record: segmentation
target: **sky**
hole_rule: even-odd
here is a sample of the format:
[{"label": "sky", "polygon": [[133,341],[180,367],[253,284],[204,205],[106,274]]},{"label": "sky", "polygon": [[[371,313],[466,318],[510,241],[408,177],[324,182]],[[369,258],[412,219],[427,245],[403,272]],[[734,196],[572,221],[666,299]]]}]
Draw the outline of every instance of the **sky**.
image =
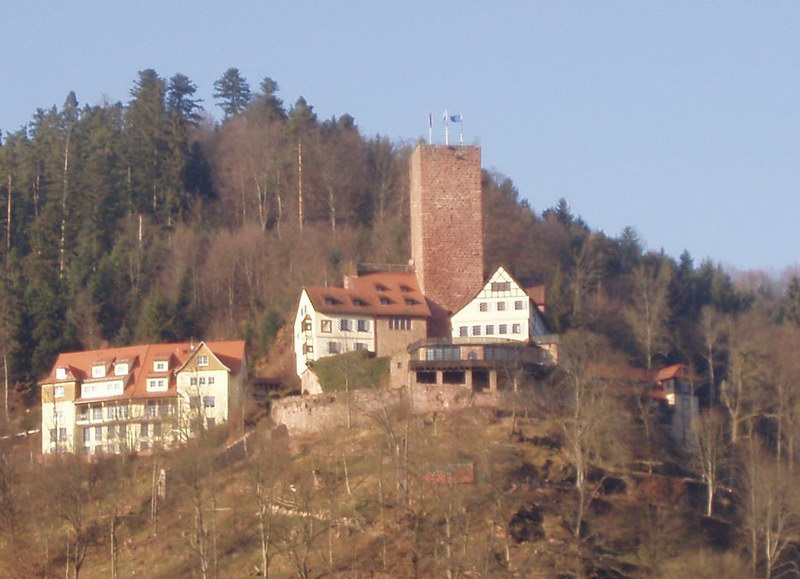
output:
[{"label": "sky", "polygon": [[[213,83],[230,67],[237,67],[255,92],[264,76],[276,79],[287,107],[303,96],[322,120],[350,113],[365,136],[382,135],[400,143],[428,139],[428,116],[433,115],[433,142],[444,143],[443,113],[462,114],[464,143],[481,145],[483,167],[509,177],[538,213],[564,199],[592,228],[617,237],[626,225],[634,228],[647,248],[677,257],[687,249],[697,265],[708,258],[734,270],[760,269],[776,274],[800,263],[800,2],[682,1],[539,2],[535,1],[360,1],[176,0],[100,1],[3,0],[0,4],[0,79],[0,130],[15,131],[28,123],[37,108],[60,107],[71,90],[82,104],[127,101],[139,70],[153,68],[164,78],[182,72],[196,84],[205,108],[217,118],[221,116],[213,96]],[[450,126],[451,144],[459,139],[459,125]]]}]

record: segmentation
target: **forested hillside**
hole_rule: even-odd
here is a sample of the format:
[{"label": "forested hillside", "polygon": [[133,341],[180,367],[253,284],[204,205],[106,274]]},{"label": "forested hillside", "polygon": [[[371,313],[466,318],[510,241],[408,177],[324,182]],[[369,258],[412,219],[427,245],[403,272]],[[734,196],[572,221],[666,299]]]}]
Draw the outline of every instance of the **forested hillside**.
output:
[{"label": "forested hillside", "polygon": [[[483,172],[486,273],[503,264],[520,281],[547,285],[546,318],[562,339],[559,366],[549,377],[508,395],[501,408],[446,417],[379,412],[368,429],[340,431],[319,439],[273,439],[266,420],[255,427],[261,443],[229,466],[221,429],[176,453],[113,457],[89,463],[57,455],[51,464],[33,461],[33,438],[0,456],[0,549],[9,576],[51,576],[85,568],[96,577],[151,568],[153,576],[248,574],[307,576],[363,569],[392,576],[523,576],[532,569],[569,576],[721,576],[790,576],[800,525],[796,507],[796,460],[800,454],[800,279],[776,280],[756,271],[732,277],[720,265],[646,250],[632,227],[614,236],[592,229],[562,200],[554,208],[532,208],[541,191],[518,192],[509,177]],[[85,106],[70,92],[61,108],[37,109],[28,127],[1,135],[0,162],[0,372],[12,405],[10,418],[35,422],[36,382],[61,351],[162,340],[246,338],[251,368],[274,355],[277,332],[292,318],[301,285],[338,284],[348,261],[403,265],[409,260],[407,161],[412,144],[362,134],[349,114],[321,121],[303,98],[284,106],[275,81],[266,77],[254,92],[236,69],[228,69],[213,87],[223,120],[213,121],[186,75],[163,78],[151,69],[140,72],[127,102]],[[693,453],[669,444],[654,409],[629,392],[610,389],[590,369],[611,364],[652,368],[671,363],[688,364],[703,406]],[[479,473],[476,486],[441,485],[436,470],[467,462]],[[155,507],[156,475],[165,466],[171,475],[162,514]],[[701,504],[688,504],[684,487],[687,480],[700,487]]]},{"label": "forested hillside", "polygon": [[[287,108],[278,96],[278,83],[266,77],[255,91],[234,67],[215,83],[215,98],[225,117],[217,124],[195,96],[196,86],[183,74],[164,79],[153,70],[140,71],[126,102],[83,107],[72,92],[60,108],[37,109],[28,127],[3,135],[0,157],[2,284],[0,288],[0,352],[11,389],[32,395],[34,381],[49,367],[58,351],[155,340],[246,337],[253,358],[264,354],[277,329],[289,319],[301,285],[338,283],[345,261],[407,263],[407,157],[411,143],[398,143],[379,136],[363,136],[350,114],[321,121],[302,97]],[[556,332],[579,326],[606,334],[639,365],[678,361],[690,363],[700,374],[709,372],[701,322],[716,314],[734,314],[753,309],[763,313],[769,324],[798,320],[800,285],[794,281],[786,297],[772,290],[768,279],[742,291],[716,263],[694,264],[688,252],[679,258],[644,252],[634,230],[628,228],[615,238],[594,230],[572,212],[565,201],[540,213],[523,200],[509,178],[486,172],[484,180],[486,219],[487,271],[502,263],[524,281],[547,283],[549,320]],[[537,191],[527,191],[524,198],[536,200]]]}]

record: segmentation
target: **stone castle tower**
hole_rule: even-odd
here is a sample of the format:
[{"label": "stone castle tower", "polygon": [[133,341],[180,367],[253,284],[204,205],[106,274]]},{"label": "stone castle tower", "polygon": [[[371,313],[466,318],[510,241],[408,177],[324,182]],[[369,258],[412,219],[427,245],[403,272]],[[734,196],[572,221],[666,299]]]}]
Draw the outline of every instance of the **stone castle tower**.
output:
[{"label": "stone castle tower", "polygon": [[418,145],[410,157],[410,193],[411,249],[413,264],[423,294],[441,308],[455,312],[473,298],[483,285],[483,262],[484,258],[480,147],[470,146]]}]

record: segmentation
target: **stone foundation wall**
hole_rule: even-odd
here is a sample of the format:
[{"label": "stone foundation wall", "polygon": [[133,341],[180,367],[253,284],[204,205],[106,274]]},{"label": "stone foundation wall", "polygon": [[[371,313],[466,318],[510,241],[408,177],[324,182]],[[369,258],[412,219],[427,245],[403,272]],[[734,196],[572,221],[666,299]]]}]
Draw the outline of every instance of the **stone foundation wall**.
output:
[{"label": "stone foundation wall", "polygon": [[[363,425],[373,423],[382,417],[384,407],[389,412],[405,407],[416,415],[475,407],[498,407],[503,399],[496,393],[474,393],[468,388],[455,385],[425,385],[407,389],[356,390],[350,393],[349,408],[350,422],[354,425]],[[271,419],[277,424],[286,426],[290,434],[318,433],[331,429],[347,427],[348,421],[348,401],[345,392],[291,397],[272,402]]]}]

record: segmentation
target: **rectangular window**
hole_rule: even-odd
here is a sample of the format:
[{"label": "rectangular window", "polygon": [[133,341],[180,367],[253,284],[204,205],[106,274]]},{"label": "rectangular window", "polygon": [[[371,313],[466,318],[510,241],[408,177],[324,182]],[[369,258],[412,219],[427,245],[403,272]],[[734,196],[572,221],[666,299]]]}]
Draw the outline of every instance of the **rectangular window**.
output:
[{"label": "rectangular window", "polygon": [[332,324],[331,320],[327,319],[324,319],[320,321],[320,326],[321,332],[326,333],[331,333],[332,329]]},{"label": "rectangular window", "polygon": [[206,383],[206,378],[205,376],[201,376],[199,379],[199,384],[201,385],[205,385]]},{"label": "rectangular window", "polygon": [[60,441],[66,441],[67,439],[67,429],[64,427],[60,428],[59,429],[59,437]]},{"label": "rectangular window", "polygon": [[208,384],[211,385],[215,383],[215,377],[213,376],[209,376],[208,379]]},{"label": "rectangular window", "polygon": [[365,320],[361,319],[357,321],[357,330],[360,332],[368,332],[369,330],[369,320]]},{"label": "rectangular window", "polygon": [[116,407],[112,406],[108,406],[107,409],[107,418],[110,419],[115,419],[116,417]]},{"label": "rectangular window", "polygon": [[367,348],[367,343],[357,342],[355,344],[355,349],[358,350],[366,350]]},{"label": "rectangular window", "polygon": [[500,324],[499,327],[499,332],[497,332],[501,335],[505,335],[508,333],[507,330],[507,325],[505,324]]},{"label": "rectangular window", "polygon": [[488,310],[488,303],[486,302],[480,302],[479,305],[479,311],[483,312],[487,312]]},{"label": "rectangular window", "polygon": [[102,441],[103,439],[103,428],[102,426],[98,426],[96,427],[95,428],[95,441]]},{"label": "rectangular window", "polygon": [[468,335],[468,327],[466,326],[460,326],[459,331],[459,336],[463,337],[467,337]]},{"label": "rectangular window", "polygon": [[506,309],[506,303],[502,301],[501,302],[497,302],[497,311],[505,311]]},{"label": "rectangular window", "polygon": [[92,409],[92,419],[95,420],[102,420],[102,406],[93,406]]},{"label": "rectangular window", "polygon": [[494,333],[494,325],[490,325],[492,324],[486,326],[486,335],[493,335]]},{"label": "rectangular window", "polygon": [[54,394],[53,394],[55,398],[60,398],[64,396],[64,386],[62,385],[58,385],[54,387]]},{"label": "rectangular window", "polygon": [[480,336],[481,334],[481,326],[476,325],[472,327],[472,335],[475,336]]},{"label": "rectangular window", "polygon": [[491,287],[491,291],[496,292],[510,291],[510,282],[506,281],[507,282],[492,282]]},{"label": "rectangular window", "polygon": [[438,346],[434,347],[428,347],[425,352],[427,361],[454,361],[460,359],[460,349],[455,346]]},{"label": "rectangular window", "polygon": [[209,364],[209,357],[206,355],[199,355],[197,358],[197,365],[203,367],[208,366]]},{"label": "rectangular window", "polygon": [[339,330],[342,331],[351,331],[352,329],[351,320],[347,319],[340,319],[339,322]]},{"label": "rectangular window", "polygon": [[307,320],[302,322],[302,331],[305,332],[310,332],[312,329],[312,322],[309,320]]},{"label": "rectangular window", "polygon": [[57,431],[54,427],[53,429],[50,429],[50,442],[52,443],[56,443],[57,441]]},{"label": "rectangular window", "polygon": [[211,407],[215,407],[215,396],[205,396],[203,400],[204,406],[207,408]]},{"label": "rectangular window", "polygon": [[148,417],[156,417],[158,413],[158,406],[156,401],[148,401],[147,412]]},{"label": "rectangular window", "polygon": [[114,427],[109,425],[108,430],[108,440],[112,440],[116,438],[116,431]]},{"label": "rectangular window", "polygon": [[341,344],[338,342],[332,341],[328,341],[327,344],[328,353],[331,354],[337,354],[341,352]]},{"label": "rectangular window", "polygon": [[168,365],[167,361],[158,360],[154,362],[154,371],[157,372],[166,372],[167,370],[167,365]]},{"label": "rectangular window", "polygon": [[83,430],[83,439],[84,443],[90,442],[91,438],[91,430],[87,428]]},{"label": "rectangular window", "polygon": [[524,301],[522,300],[516,300],[515,303],[515,310],[524,310]]},{"label": "rectangular window", "polygon": [[389,318],[389,329],[394,330],[411,330],[411,318]]},{"label": "rectangular window", "polygon": [[198,384],[198,380],[196,376],[192,376],[190,379],[190,385],[195,386]]},{"label": "rectangular window", "polygon": [[521,325],[519,324],[513,324],[512,327],[512,334],[520,334],[521,332]]},{"label": "rectangular window", "polygon": [[149,423],[142,423],[140,426],[140,436],[145,438],[149,437]]},{"label": "rectangular window", "polygon": [[309,353],[307,354],[313,353],[314,349],[312,344],[304,344],[303,349],[304,349],[304,353]]},{"label": "rectangular window", "polygon": [[194,396],[195,397],[190,397],[189,401],[190,403],[190,409],[195,409],[199,408],[200,404],[200,397]]},{"label": "rectangular window", "polygon": [[123,423],[119,425],[119,432],[121,439],[125,439],[127,435],[127,424]]},{"label": "rectangular window", "polygon": [[81,406],[79,412],[79,420],[84,421],[88,420],[88,407],[85,406]]}]

